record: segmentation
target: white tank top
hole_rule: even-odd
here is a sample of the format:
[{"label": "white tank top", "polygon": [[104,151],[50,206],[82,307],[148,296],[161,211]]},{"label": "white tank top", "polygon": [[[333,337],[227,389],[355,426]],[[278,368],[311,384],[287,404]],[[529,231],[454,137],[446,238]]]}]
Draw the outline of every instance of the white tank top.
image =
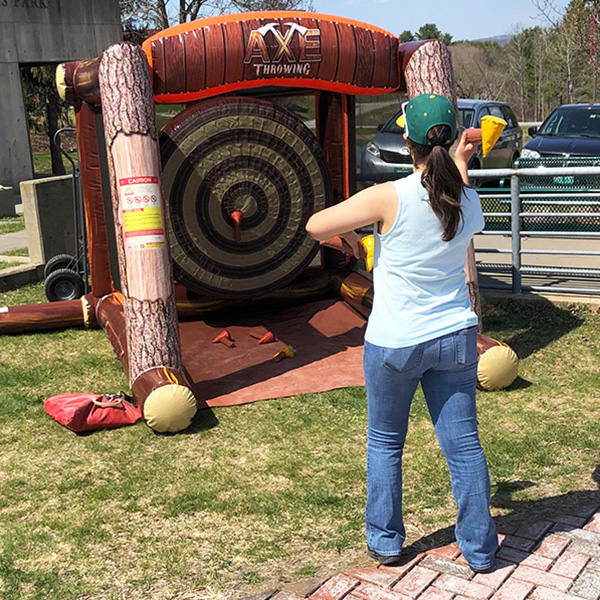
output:
[{"label": "white tank top", "polygon": [[375,242],[373,275],[374,283],[373,309],[368,322],[365,339],[375,345],[391,348],[408,347],[478,323],[477,316],[471,308],[464,271],[468,246],[475,234],[483,229],[484,221],[479,197],[473,189],[465,188],[461,201],[463,215],[456,236],[449,242],[442,241],[443,226],[427,201],[428,195],[421,182],[421,172],[392,182],[398,193],[398,212],[390,231],[380,235],[375,224]]}]

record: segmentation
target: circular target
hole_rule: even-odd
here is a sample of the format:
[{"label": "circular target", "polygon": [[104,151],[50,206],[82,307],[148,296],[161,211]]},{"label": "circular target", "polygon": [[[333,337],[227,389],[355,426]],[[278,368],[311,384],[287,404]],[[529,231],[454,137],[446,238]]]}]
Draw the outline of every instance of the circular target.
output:
[{"label": "circular target", "polygon": [[304,271],[318,252],[319,246],[305,231],[306,222],[313,213],[330,205],[332,196],[330,175],[323,152],[314,135],[293,115],[271,103],[250,98],[217,98],[192,106],[173,118],[161,132],[160,143],[164,187],[167,198],[167,221],[175,278],[193,291],[225,298],[250,298],[283,286]]}]

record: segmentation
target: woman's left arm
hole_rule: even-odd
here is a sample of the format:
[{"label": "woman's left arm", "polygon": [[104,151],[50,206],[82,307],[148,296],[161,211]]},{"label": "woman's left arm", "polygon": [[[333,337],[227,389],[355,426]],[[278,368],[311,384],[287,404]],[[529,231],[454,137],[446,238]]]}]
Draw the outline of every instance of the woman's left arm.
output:
[{"label": "woman's left arm", "polygon": [[385,183],[367,188],[338,204],[325,209],[313,215],[307,223],[306,230],[314,239],[322,241],[338,235],[343,236],[353,247],[357,246],[352,242],[358,239],[353,230],[380,221],[383,229],[392,224],[396,216],[398,205],[398,197],[395,187],[390,183]]}]

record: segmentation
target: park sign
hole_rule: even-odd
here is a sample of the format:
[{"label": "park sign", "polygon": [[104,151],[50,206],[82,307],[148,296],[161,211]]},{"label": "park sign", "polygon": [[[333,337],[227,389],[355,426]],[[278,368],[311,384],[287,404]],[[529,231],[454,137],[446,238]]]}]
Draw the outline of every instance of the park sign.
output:
[{"label": "park sign", "polygon": [[122,39],[119,5],[118,0],[0,0],[0,78],[3,83],[1,96],[2,106],[2,124],[3,143],[0,147],[0,185],[13,186],[16,190],[20,181],[32,178],[33,174],[29,145],[28,121],[23,101],[20,73],[20,66],[45,65],[96,56],[113,43]]}]

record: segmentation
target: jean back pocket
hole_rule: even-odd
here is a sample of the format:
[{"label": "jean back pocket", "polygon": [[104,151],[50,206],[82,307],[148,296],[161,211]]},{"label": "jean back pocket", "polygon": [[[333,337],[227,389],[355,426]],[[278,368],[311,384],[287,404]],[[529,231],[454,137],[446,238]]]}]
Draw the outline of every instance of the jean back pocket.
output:
[{"label": "jean back pocket", "polygon": [[477,362],[478,358],[477,347],[477,326],[467,328],[457,331],[453,334],[455,345],[455,355],[456,363],[460,365],[471,365]]}]

